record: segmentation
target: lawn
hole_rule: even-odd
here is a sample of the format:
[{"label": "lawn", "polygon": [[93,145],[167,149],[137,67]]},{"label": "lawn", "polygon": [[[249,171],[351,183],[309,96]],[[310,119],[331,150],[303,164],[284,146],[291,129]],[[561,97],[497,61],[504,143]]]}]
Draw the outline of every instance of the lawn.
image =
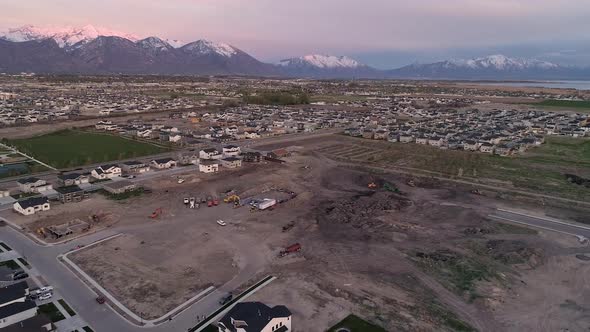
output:
[{"label": "lawn", "polygon": [[332,327],[326,332],[335,332],[342,328],[345,328],[351,332],[386,332],[386,330],[376,325],[370,323],[362,319],[357,316],[351,314],[339,323]]},{"label": "lawn", "polygon": [[30,268],[30,265],[29,264],[24,258],[20,257],[18,259],[19,263],[20,262],[28,268]]},{"label": "lawn", "polygon": [[54,323],[62,320],[66,318],[64,316],[55,305],[53,302],[49,303],[38,306],[38,311],[40,314],[44,314]]},{"label": "lawn", "polygon": [[540,103],[536,104],[536,105],[552,107],[574,108],[577,109],[590,109],[590,101],[567,100],[558,100],[548,99],[550,100],[545,100]]},{"label": "lawn", "polygon": [[27,139],[16,140],[12,140],[7,143],[17,146],[19,150],[57,168],[67,168],[96,163],[108,162],[114,160],[125,159],[160,153],[168,151],[168,149],[146,143],[111,135],[105,134],[71,130],[65,130]]},{"label": "lawn", "polygon": [[16,270],[20,269],[20,266],[13,260],[7,260],[9,261],[0,262],[0,266],[4,266],[12,270]]},{"label": "lawn", "polygon": [[71,316],[75,316],[76,314],[76,312],[66,303],[64,299],[57,300],[68,313]]}]

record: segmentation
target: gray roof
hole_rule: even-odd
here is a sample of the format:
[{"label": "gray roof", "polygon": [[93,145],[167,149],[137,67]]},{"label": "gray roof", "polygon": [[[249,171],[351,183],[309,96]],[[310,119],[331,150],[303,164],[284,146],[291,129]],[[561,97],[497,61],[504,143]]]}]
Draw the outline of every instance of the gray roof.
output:
[{"label": "gray roof", "polygon": [[29,288],[26,281],[21,281],[21,282],[0,288],[0,304],[2,304],[24,297],[28,288]]},{"label": "gray roof", "polygon": [[245,321],[248,326],[243,328],[248,332],[256,332],[260,331],[274,318],[282,318],[291,316],[291,313],[288,308],[282,305],[276,306],[272,308],[261,302],[242,302],[233,307],[220,321],[223,325],[229,329],[229,331],[235,332],[236,330],[231,323],[231,319]]},{"label": "gray roof", "polygon": [[48,203],[48,198],[46,197],[33,197],[19,201],[18,202],[19,205],[24,209],[41,205]]}]

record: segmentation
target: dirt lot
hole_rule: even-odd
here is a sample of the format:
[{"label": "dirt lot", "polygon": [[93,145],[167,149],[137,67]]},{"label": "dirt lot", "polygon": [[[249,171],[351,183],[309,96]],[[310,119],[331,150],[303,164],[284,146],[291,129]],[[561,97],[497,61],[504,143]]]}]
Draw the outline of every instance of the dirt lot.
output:
[{"label": "dirt lot", "polygon": [[[409,177],[377,174],[345,167],[306,148],[317,143],[325,144],[330,138],[297,140],[298,151],[283,164],[261,164],[214,175],[186,175],[187,182],[179,186],[173,178],[162,178],[146,184],[154,193],[119,203],[108,202],[110,207],[97,209],[115,215],[118,221],[112,228],[125,234],[116,239],[80,252],[73,259],[135,312],[150,312],[152,319],[171,309],[209,285],[222,285],[235,276],[272,274],[280,277],[249,299],[274,304],[286,304],[293,314],[296,331],[324,331],[352,312],[391,331],[469,331],[578,330],[589,325],[590,291],[586,278],[590,263],[575,256],[590,252],[571,237],[499,223],[486,217],[498,205],[569,218],[585,214],[499,199],[495,195],[473,195],[470,187],[414,177],[414,186],[407,185]],[[279,205],[272,211],[250,212],[247,207],[234,209],[228,203],[215,208],[188,209],[182,203],[182,197],[217,195],[232,188],[243,198],[281,195],[280,187],[297,193],[297,197]],[[295,242],[303,244],[302,252],[278,258],[280,249]],[[158,206],[165,211],[156,222],[147,217]],[[223,228],[214,222],[219,218],[230,224]],[[270,149],[286,145],[276,142],[263,148]],[[366,186],[372,181],[378,186],[372,190]]]}]

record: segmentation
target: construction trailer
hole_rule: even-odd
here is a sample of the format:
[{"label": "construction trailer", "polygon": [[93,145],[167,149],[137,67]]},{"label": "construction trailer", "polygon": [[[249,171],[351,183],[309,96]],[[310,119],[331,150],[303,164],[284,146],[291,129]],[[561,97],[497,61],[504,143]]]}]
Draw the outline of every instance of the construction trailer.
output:
[{"label": "construction trailer", "polygon": [[277,204],[277,203],[276,199],[275,199],[266,198],[261,201],[257,203],[256,207],[260,210],[264,210],[273,206]]}]

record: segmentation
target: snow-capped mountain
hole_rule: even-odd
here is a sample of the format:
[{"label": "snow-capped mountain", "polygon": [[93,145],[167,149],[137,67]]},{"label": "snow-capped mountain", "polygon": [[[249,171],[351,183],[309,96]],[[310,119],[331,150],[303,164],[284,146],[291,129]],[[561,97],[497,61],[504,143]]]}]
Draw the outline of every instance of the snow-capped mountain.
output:
[{"label": "snow-capped mountain", "polygon": [[175,39],[167,39],[164,41],[170,45],[175,48],[179,48],[185,45],[186,43],[182,41]]},{"label": "snow-capped mountain", "polygon": [[274,65],[262,63],[244,52],[228,44],[202,40],[195,41],[187,44],[178,40],[166,40],[154,36],[142,39],[132,35],[107,29],[90,26],[79,28],[42,28],[29,25],[20,28],[10,29],[5,33],[0,35],[0,72],[13,72],[30,71],[48,73],[61,72],[94,73],[164,74],[251,75],[275,75],[279,72]]},{"label": "snow-capped mountain", "polygon": [[300,57],[282,60],[277,64],[282,70],[285,75],[292,76],[297,76],[323,78],[341,78],[352,77],[375,78],[383,77],[384,73],[361,63],[356,60],[346,56],[320,55],[308,55]]},{"label": "snow-capped mountain", "polygon": [[39,27],[31,25],[26,25],[21,27],[8,29],[5,33],[0,33],[0,38],[10,41],[17,42],[23,42],[36,40],[51,39],[55,40],[60,47],[71,47],[81,42],[85,43],[95,39],[100,36],[115,36],[124,38],[133,41],[137,41],[138,37],[132,34],[124,33],[100,27],[96,27],[89,25],[80,28],[76,27],[63,27],[59,28],[51,27]]},{"label": "snow-capped mountain", "polygon": [[160,51],[168,51],[172,49],[174,49],[174,47],[167,42],[157,37],[149,37],[135,42],[144,49],[148,49]]},{"label": "snow-capped mountain", "polygon": [[178,40],[164,39],[154,36],[141,39],[134,35],[89,25],[83,27],[47,28],[27,25],[0,33],[0,72],[13,73],[27,72],[48,73],[79,73],[102,74],[116,73],[131,74],[216,75],[245,75],[324,78],[367,78],[371,79],[402,78],[518,80],[527,79],[590,79],[590,68],[563,67],[557,64],[535,59],[512,58],[501,55],[494,55],[471,59],[450,60],[427,64],[415,64],[392,70],[378,70],[346,56],[321,55],[315,54],[283,60],[274,65],[261,62],[239,49],[229,44],[203,40],[186,43]]},{"label": "snow-capped mountain", "polygon": [[231,57],[237,54],[238,50],[232,46],[228,44],[222,43],[216,43],[211,41],[205,40],[200,40],[187,44],[180,48],[189,53],[203,55],[212,55],[214,54],[226,57]]},{"label": "snow-capped mountain", "polygon": [[312,67],[325,69],[344,68],[357,68],[365,66],[353,59],[345,56],[319,55],[307,55],[300,57],[287,59],[279,61],[279,65],[286,67]]},{"label": "snow-capped mountain", "polygon": [[484,57],[469,59],[449,60],[428,64],[414,64],[397,69],[388,72],[388,76],[393,77],[407,78],[462,79],[518,80],[525,79],[557,79],[578,78],[587,77],[588,71],[575,68],[561,66],[553,63],[536,59],[512,58],[502,55],[491,55]]},{"label": "snow-capped mountain", "polygon": [[548,62],[535,59],[511,58],[501,55],[491,55],[489,56],[480,58],[472,59],[449,60],[444,62],[447,67],[466,67],[472,69],[484,69],[507,70],[522,69],[533,68],[550,69],[559,67],[558,65]]}]

